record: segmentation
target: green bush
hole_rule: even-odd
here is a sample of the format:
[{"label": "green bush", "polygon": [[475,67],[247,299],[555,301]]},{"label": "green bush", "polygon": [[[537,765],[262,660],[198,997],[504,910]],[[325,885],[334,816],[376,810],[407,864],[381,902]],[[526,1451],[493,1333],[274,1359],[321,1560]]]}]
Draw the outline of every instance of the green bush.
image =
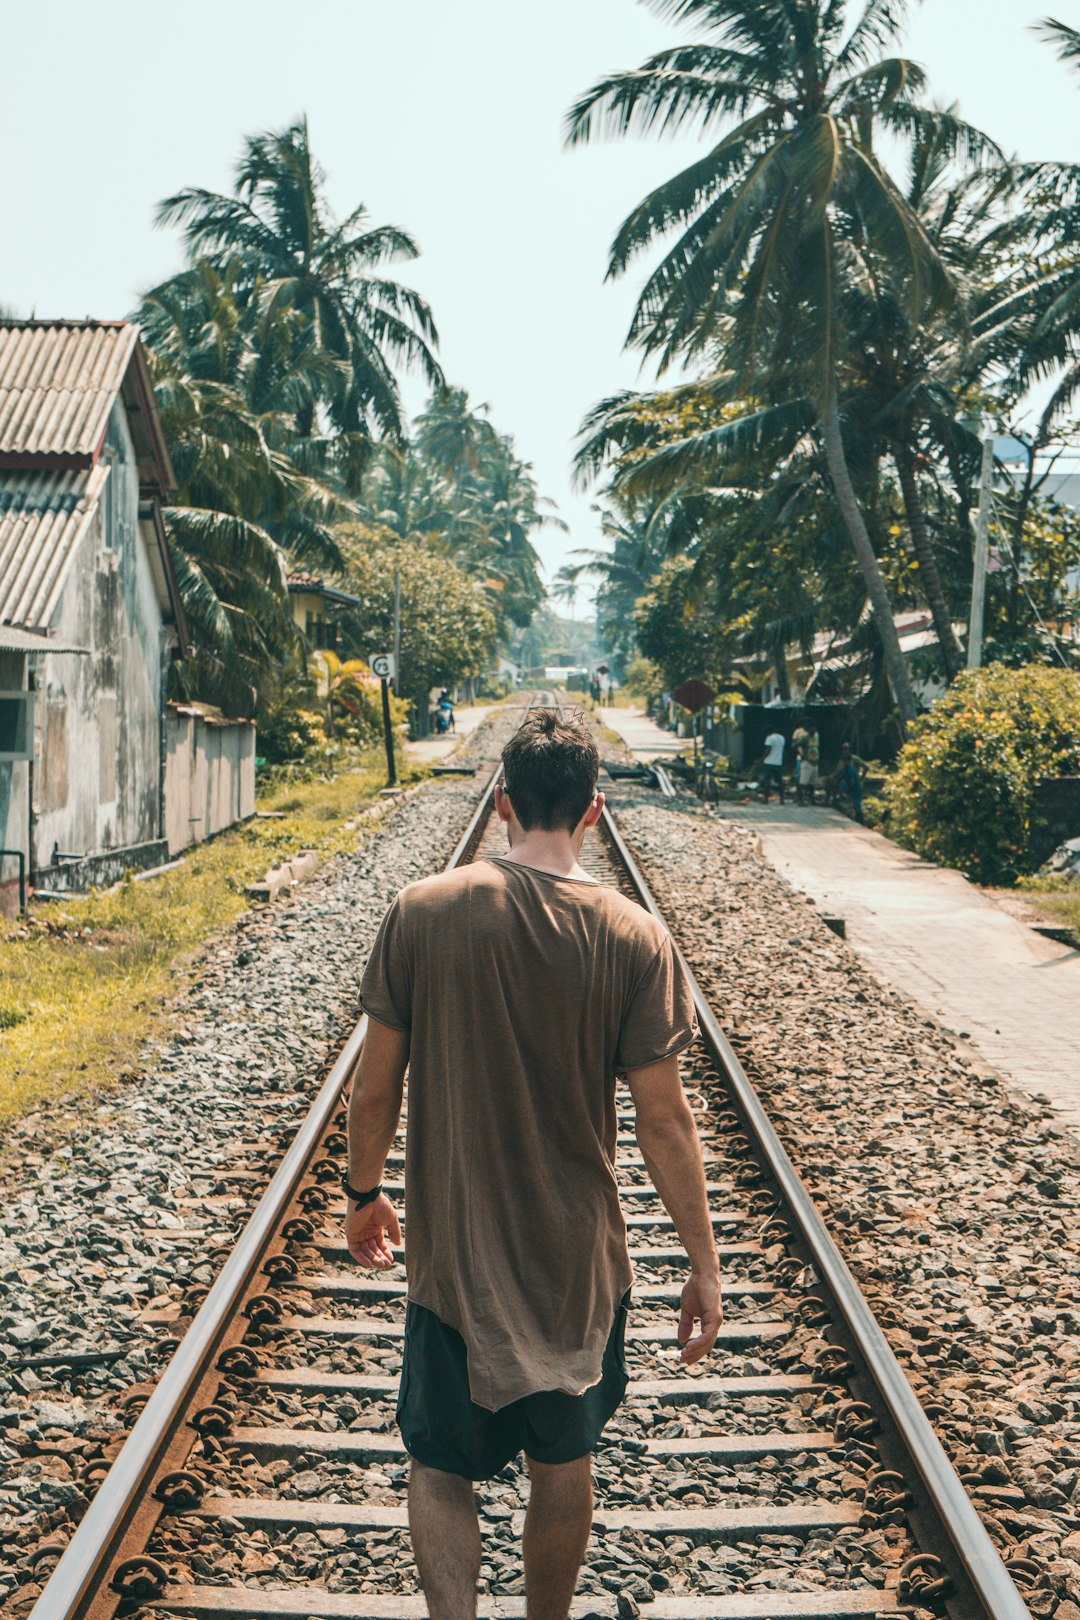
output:
[{"label": "green bush", "polygon": [[630,698],[639,702],[647,709],[658,700],[665,688],[662,672],[658,664],[649,659],[639,655],[632,660],[627,668],[624,689]]},{"label": "green bush", "polygon": [[1080,674],[1036,665],[1016,670],[997,664],[961,676],[915,727],[901,754],[889,790],[889,831],[900,843],[939,863],[954,866],[979,883],[1010,883],[1034,867],[1029,835],[1036,784],[1050,776],[1074,774],[1080,767]]}]

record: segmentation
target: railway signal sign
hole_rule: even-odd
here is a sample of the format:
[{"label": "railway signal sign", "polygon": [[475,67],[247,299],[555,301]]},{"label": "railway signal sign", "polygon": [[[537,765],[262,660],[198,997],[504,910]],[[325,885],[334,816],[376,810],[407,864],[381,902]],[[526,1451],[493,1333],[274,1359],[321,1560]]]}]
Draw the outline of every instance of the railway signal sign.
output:
[{"label": "railway signal sign", "polygon": [[691,679],[672,692],[671,696],[676,703],[692,714],[696,714],[711,703],[716,697],[715,691],[703,681],[696,679]]},{"label": "railway signal sign", "polygon": [[396,659],[392,653],[376,653],[369,660],[372,673],[380,679],[382,713],[387,764],[388,786],[393,787],[396,783],[396,768],[394,754],[393,733],[389,699],[389,684],[396,678]]}]

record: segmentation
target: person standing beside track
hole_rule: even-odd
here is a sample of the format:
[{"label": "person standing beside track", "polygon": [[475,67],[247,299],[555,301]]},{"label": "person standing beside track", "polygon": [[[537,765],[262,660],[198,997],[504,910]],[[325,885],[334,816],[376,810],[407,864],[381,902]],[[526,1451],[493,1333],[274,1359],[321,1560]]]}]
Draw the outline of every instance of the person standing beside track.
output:
[{"label": "person standing beside track", "polygon": [[763,777],[762,790],[763,802],[768,803],[770,788],[775,786],[781,806],[785,803],[784,792],[783,766],[786,740],[782,732],[775,727],[765,739],[765,749],[762,770]]},{"label": "person standing beside track", "polygon": [[668,932],[640,906],[589,876],[577,861],[583,837],[602,815],[597,748],[583,718],[542,709],[530,716],[503,750],[504,786],[496,789],[495,809],[508,830],[509,851],[412,884],[398,895],[383,920],[361,986],[369,1023],[350,1098],[346,1236],[351,1255],[364,1266],[388,1268],[401,1237],[397,1213],[379,1184],[399,1121],[406,1065],[409,1069],[406,1189],[408,1300],[397,1418],[411,1459],[408,1522],[431,1620],[474,1620],[482,1551],[473,1482],[490,1478],[524,1450],[531,1481],[523,1544],[528,1620],[566,1620],[592,1526],[591,1453],[626,1391],[624,1340],[632,1272],[615,1174],[616,1074],[627,1075],[644,1162],[690,1259],[677,1332],[683,1363],[696,1362],[713,1348],[721,1320],[720,1279],[697,1129],[679,1079],[678,1054],[695,1036],[692,998]]}]

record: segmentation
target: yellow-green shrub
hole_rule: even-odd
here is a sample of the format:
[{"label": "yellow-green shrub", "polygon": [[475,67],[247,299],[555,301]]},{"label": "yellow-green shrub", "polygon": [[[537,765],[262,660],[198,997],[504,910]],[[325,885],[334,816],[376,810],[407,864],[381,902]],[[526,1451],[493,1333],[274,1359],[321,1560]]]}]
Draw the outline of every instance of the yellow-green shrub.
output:
[{"label": "yellow-green shrub", "polygon": [[1039,665],[1015,669],[996,664],[961,676],[917,725],[901,753],[889,793],[889,832],[901,843],[932,860],[955,867],[982,883],[1009,883],[1034,867],[1029,838],[1035,786],[1046,777],[1075,773],[1080,766],[1080,674]]}]

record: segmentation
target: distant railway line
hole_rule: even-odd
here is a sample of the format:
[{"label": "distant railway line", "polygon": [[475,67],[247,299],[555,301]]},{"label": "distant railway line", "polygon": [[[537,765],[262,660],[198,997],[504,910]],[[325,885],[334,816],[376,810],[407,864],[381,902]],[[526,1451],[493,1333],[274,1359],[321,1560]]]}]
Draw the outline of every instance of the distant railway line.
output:
[{"label": "distant railway line", "polygon": [[[686,1062],[687,1088],[701,1128],[725,1286],[725,1319],[714,1358],[697,1372],[677,1371],[674,1325],[684,1258],[636,1148],[627,1096],[621,1096],[618,1167],[637,1279],[628,1345],[632,1383],[598,1458],[598,1504],[585,1585],[574,1614],[634,1614],[643,1603],[657,1620],[789,1620],[943,1614],[955,1620],[1023,1620],[1029,1612],[1018,1588],[1032,1573],[1003,1563],[706,1000],[695,986],[701,1038]],[[42,1549],[54,1567],[33,1611],[34,1620],[78,1620],[139,1612],[246,1620],[298,1615],[337,1620],[419,1620],[426,1612],[409,1559],[402,1483],[406,1461],[393,1420],[405,1294],[404,1273],[370,1274],[352,1265],[341,1237],[344,1094],[365,1034],[362,1019],[324,1076],[310,1110],[205,1297],[190,1295],[180,1316],[156,1319],[171,1356],[110,1470],[99,1469],[93,1503],[64,1551]],[[519,1514],[519,1478],[511,1473],[483,1491],[486,1534],[494,1549],[480,1612],[509,1618],[524,1608],[499,1559]],[[592,873],[660,913],[609,812],[582,857]],[[492,775],[449,864],[480,858],[503,837],[491,814]],[[403,1136],[388,1161],[389,1189],[402,1193]]]}]

